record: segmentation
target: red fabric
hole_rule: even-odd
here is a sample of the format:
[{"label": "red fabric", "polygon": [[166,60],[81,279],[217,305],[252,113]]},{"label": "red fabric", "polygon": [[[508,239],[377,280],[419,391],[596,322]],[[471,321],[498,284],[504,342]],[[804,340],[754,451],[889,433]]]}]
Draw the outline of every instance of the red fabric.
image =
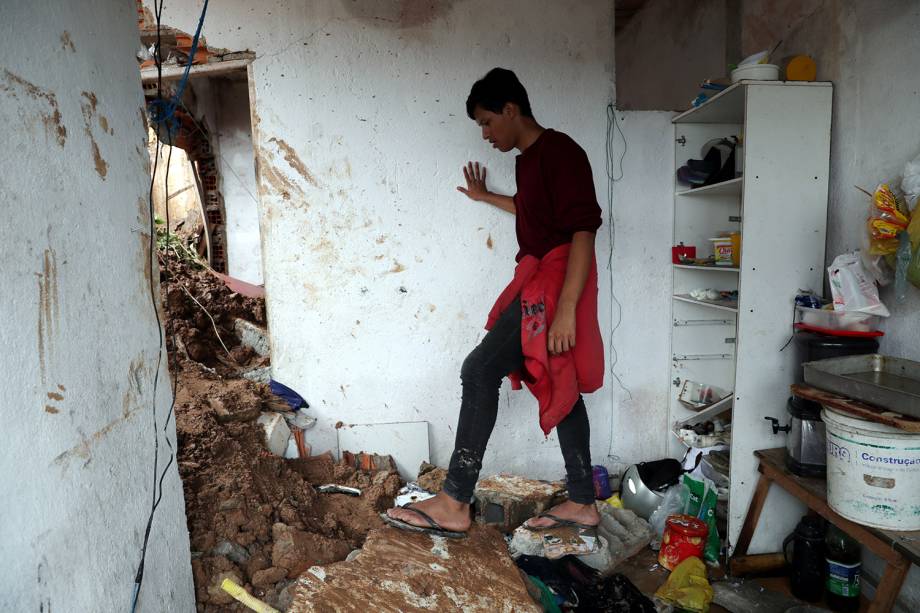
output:
[{"label": "red fabric", "polygon": [[515,258],[518,262],[528,255],[541,259],[555,247],[571,242],[573,234],[578,231],[596,232],[602,221],[602,213],[597,201],[591,168],[586,152],[566,134],[547,128],[537,140],[516,158],[516,176],[517,192],[514,197],[516,212],[516,232],[520,250]]},{"label": "red fabric", "polygon": [[502,312],[520,295],[522,312],[521,339],[524,358],[523,372],[510,375],[513,389],[520,389],[522,379],[538,401],[540,426],[546,436],[568,415],[578,398],[579,393],[590,393],[602,387],[604,374],[604,350],[597,317],[597,278],[596,261],[592,261],[591,270],[576,308],[576,343],[574,349],[557,356],[550,355],[547,349],[547,335],[553,320],[558,299],[565,279],[571,242],[555,248],[541,259],[527,255],[517,265],[512,281],[502,292],[489,314],[486,329],[491,329]]}]

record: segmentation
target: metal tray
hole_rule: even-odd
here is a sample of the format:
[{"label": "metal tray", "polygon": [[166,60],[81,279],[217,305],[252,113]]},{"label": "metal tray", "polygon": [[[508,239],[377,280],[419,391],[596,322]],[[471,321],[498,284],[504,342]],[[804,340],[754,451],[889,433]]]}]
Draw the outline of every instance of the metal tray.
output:
[{"label": "metal tray", "polygon": [[805,382],[815,387],[881,407],[901,414],[920,418],[920,362],[874,354],[827,359],[803,364]]}]

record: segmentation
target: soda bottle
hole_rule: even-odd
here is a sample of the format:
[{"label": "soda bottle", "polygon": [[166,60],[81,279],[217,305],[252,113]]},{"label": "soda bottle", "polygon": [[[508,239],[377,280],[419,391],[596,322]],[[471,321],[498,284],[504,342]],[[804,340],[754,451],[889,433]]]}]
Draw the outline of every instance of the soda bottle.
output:
[{"label": "soda bottle", "polygon": [[861,557],[861,550],[859,544],[853,539],[831,523],[828,527],[825,543],[825,552],[827,565],[826,582],[826,602],[834,611],[849,612],[857,612],[859,608]]}]

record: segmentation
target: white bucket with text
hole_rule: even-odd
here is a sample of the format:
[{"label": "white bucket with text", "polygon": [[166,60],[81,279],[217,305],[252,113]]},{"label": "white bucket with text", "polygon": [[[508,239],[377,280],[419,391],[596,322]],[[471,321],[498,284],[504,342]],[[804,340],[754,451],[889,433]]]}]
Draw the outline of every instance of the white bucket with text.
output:
[{"label": "white bucket with text", "polygon": [[845,518],[864,525],[891,530],[920,530],[920,434],[907,432],[884,425],[853,417],[825,406],[821,418],[826,423],[827,443],[827,499],[831,508]]}]

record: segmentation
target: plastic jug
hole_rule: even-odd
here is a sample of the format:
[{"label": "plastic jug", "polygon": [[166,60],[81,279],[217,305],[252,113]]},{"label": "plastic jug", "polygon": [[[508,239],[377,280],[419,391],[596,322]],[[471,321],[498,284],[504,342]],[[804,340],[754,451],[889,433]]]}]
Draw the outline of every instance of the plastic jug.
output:
[{"label": "plastic jug", "polygon": [[[800,599],[812,602],[820,600],[824,592],[824,576],[826,560],[825,551],[825,523],[822,518],[813,516],[804,516],[797,525],[794,532],[783,541],[783,553],[791,569],[791,589],[793,594]],[[793,545],[791,561],[788,552],[789,544]]]}]

